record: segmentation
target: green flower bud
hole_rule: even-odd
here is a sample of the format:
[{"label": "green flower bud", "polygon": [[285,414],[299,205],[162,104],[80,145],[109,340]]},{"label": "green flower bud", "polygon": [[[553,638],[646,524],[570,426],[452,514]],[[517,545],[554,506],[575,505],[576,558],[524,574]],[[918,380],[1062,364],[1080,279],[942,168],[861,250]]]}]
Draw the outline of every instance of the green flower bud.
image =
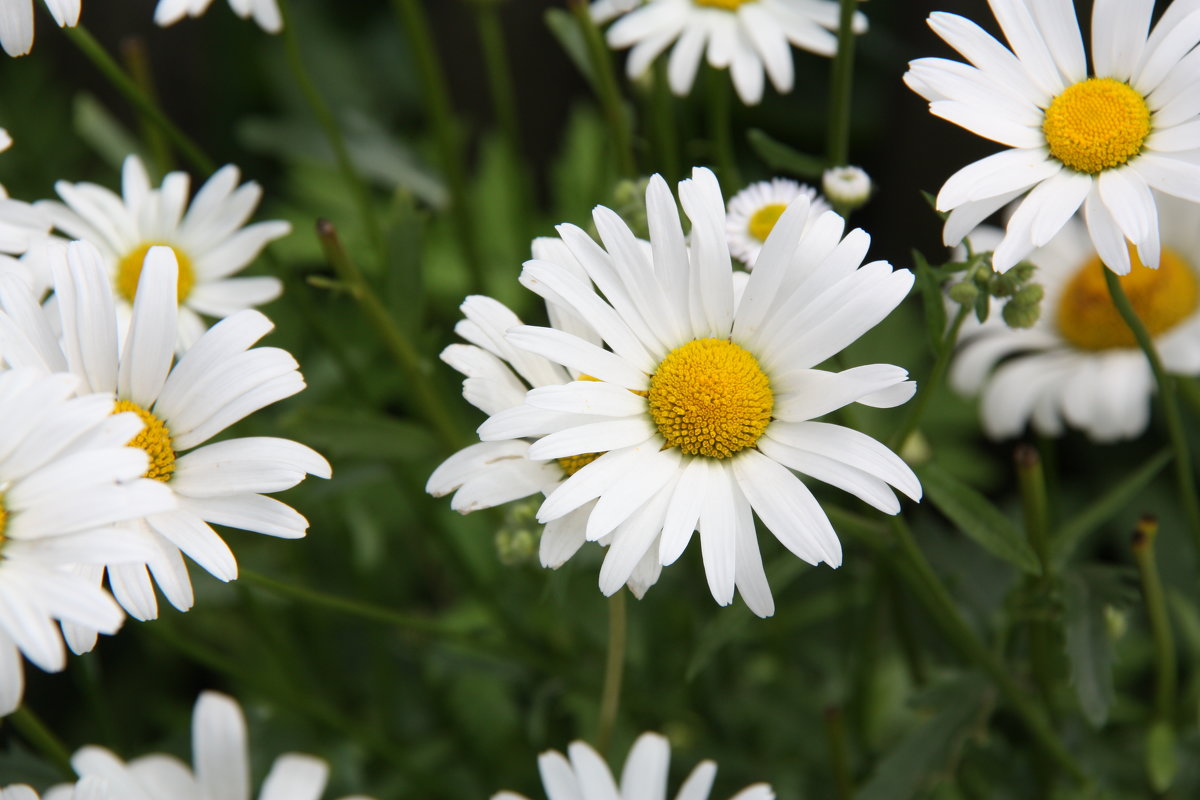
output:
[{"label": "green flower bud", "polygon": [[962,281],[951,286],[948,292],[950,299],[959,304],[966,306],[975,303],[977,298],[980,294],[979,288],[971,281]]}]

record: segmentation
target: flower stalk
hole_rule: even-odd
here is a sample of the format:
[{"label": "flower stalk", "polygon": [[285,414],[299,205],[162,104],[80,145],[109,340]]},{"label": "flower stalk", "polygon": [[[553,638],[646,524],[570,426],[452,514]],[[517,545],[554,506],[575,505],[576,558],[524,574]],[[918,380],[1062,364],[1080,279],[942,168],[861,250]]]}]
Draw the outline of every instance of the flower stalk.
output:
[{"label": "flower stalk", "polygon": [[608,645],[603,687],[600,705],[597,739],[597,748],[601,753],[606,753],[611,742],[619,709],[624,668],[627,637],[627,610],[626,589],[621,589],[609,598],[608,604],[609,610]]},{"label": "flower stalk", "polygon": [[571,9],[582,31],[595,78],[594,87],[612,139],[612,145],[620,178],[632,178],[637,176],[637,168],[633,148],[630,122],[625,104],[619,90],[612,59],[599,28],[591,16],[589,5],[585,0],[571,0]]},{"label": "flower stalk", "polygon": [[830,166],[846,166],[849,162],[849,136],[853,89],[853,71],[855,51],[855,36],[853,30],[853,19],[858,0],[840,0],[837,39],[837,52],[834,58],[831,71],[831,109],[829,119],[827,146],[827,158]]}]

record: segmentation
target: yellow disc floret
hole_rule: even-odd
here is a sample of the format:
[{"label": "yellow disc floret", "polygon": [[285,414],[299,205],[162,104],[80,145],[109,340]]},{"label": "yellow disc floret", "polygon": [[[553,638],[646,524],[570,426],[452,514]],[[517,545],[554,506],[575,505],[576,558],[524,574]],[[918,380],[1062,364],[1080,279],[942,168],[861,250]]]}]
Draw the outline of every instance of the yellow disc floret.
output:
[{"label": "yellow disc floret", "polygon": [[786,204],[780,203],[774,203],[762,207],[755,212],[750,219],[748,226],[749,235],[761,242],[765,242],[780,217],[787,208]]},{"label": "yellow disc floret", "polygon": [[673,350],[664,358],[651,378],[647,397],[650,414],[668,446],[678,447],[686,454],[726,458],[755,445],[769,424],[773,408],[773,396],[768,379],[755,357],[738,345],[726,340],[706,338],[692,341]]},{"label": "yellow disc floret", "polygon": [[150,459],[150,465],[144,477],[165,482],[169,481],[175,469],[176,454],[172,446],[170,431],[162,420],[147,410],[129,401],[117,400],[112,414],[129,411],[135,413],[142,421],[145,427],[126,445],[141,449],[146,452]]},{"label": "yellow disc floret", "polygon": [[[160,245],[171,246],[161,242],[151,242],[140,245],[121,258],[118,264],[116,278],[116,287],[119,294],[129,302],[133,302],[146,255],[151,247]],[[195,278],[191,260],[182,250],[176,247],[171,247],[176,256],[178,264],[177,297],[182,304],[194,286]]]},{"label": "yellow disc floret", "polygon": [[756,0],[694,0],[695,5],[719,8],[731,11],[735,11],[739,7],[744,4],[752,2],[756,2]]},{"label": "yellow disc floret", "polygon": [[1050,153],[1068,167],[1084,173],[1094,174],[1123,165],[1138,154],[1151,130],[1150,111],[1143,96],[1126,83],[1110,78],[1091,78],[1069,87],[1053,99],[1046,110],[1042,127]]},{"label": "yellow disc floret", "polygon": [[557,462],[568,477],[573,475],[577,472],[593,462],[603,454],[603,452],[595,452],[558,458]]},{"label": "yellow disc floret", "polygon": [[0,495],[0,546],[7,540],[6,533],[8,514],[4,501],[3,495]]},{"label": "yellow disc floret", "polygon": [[[1062,336],[1080,349],[1095,350],[1136,347],[1136,341],[1110,298],[1103,272],[1106,268],[1097,256],[1080,268],[1063,290],[1057,313],[1057,325]],[[1142,265],[1134,249],[1130,248],[1132,271],[1119,280],[1135,311],[1151,335],[1157,337],[1190,316],[1197,308],[1199,296],[1196,274],[1184,260],[1170,250],[1162,250],[1159,269],[1155,270]]]}]

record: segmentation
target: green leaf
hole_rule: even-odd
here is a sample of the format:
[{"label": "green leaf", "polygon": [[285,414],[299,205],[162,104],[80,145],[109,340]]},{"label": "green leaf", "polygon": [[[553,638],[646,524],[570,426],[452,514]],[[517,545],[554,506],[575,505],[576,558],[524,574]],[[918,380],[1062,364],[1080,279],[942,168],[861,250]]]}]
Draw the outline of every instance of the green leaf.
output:
[{"label": "green leaf", "polygon": [[855,800],[906,800],[913,797],[930,782],[931,777],[946,769],[971,731],[984,696],[984,684],[978,679],[964,679],[930,691],[929,698],[939,710],[922,725],[912,730],[888,753],[883,757],[871,778],[855,795]]},{"label": "green leaf", "polygon": [[990,553],[1029,574],[1041,575],[1041,568],[1036,555],[1018,527],[1005,516],[980,493],[963,483],[935,463],[929,463],[919,469],[926,496],[938,509],[966,535]]},{"label": "green leaf", "polygon": [[918,289],[921,295],[926,323],[926,331],[932,349],[936,354],[942,347],[947,324],[947,316],[940,278],[937,271],[930,265],[922,253],[914,249],[912,254]]},{"label": "green leaf", "polygon": [[1178,762],[1176,756],[1176,741],[1173,729],[1168,722],[1160,721],[1153,724],[1148,734],[1145,764],[1149,781],[1155,793],[1165,792],[1171,785],[1178,770]]},{"label": "green leaf", "polygon": [[1062,525],[1052,537],[1050,544],[1050,559],[1057,566],[1063,565],[1086,536],[1111,519],[1137,497],[1172,458],[1170,448],[1164,448],[1149,459],[1141,466],[1129,474],[1121,481],[1104,492],[1074,517]]},{"label": "green leaf", "polygon": [[596,77],[589,58],[586,40],[576,21],[568,11],[551,7],[544,14],[545,23],[568,56],[594,89],[598,85]]},{"label": "green leaf", "polygon": [[1111,651],[1105,617],[1105,602],[1089,586],[1083,575],[1077,572],[1064,577],[1065,630],[1066,650],[1070,667],[1071,682],[1085,717],[1094,727],[1100,728],[1105,722],[1115,697],[1112,673]]},{"label": "green leaf", "polygon": [[772,169],[811,179],[816,179],[822,176],[827,165],[823,159],[803,153],[773,138],[760,129],[750,129],[747,134],[747,139],[751,147],[764,163]]},{"label": "green leaf", "polygon": [[132,134],[110,113],[106,107],[90,94],[78,94],[73,105],[73,125],[78,135],[106,162],[118,171],[127,155],[138,154],[148,163],[143,150],[139,145],[137,137]]}]

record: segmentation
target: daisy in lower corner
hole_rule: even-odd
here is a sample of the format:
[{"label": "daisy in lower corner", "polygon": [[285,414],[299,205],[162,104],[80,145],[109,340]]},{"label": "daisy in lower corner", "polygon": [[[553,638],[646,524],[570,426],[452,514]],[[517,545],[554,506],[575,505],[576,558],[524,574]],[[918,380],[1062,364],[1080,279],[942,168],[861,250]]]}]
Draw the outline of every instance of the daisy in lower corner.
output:
[{"label": "daisy in lower corner", "polygon": [[907,85],[930,102],[931,113],[1010,148],[968,165],[950,177],[937,195],[937,210],[949,213],[943,234],[947,246],[956,245],[983,220],[1015,199],[1022,197],[993,256],[994,269],[1003,273],[1050,240],[1082,206],[1092,244],[1115,274],[1128,274],[1133,263],[1126,242],[1133,244],[1140,262],[1155,268],[1159,257],[1159,212],[1151,189],[1200,204],[1200,107],[1193,90],[1200,77],[1200,11],[1194,2],[1171,2],[1151,31],[1154,0],[1096,0],[1091,18],[1091,72],[1072,0],[1007,0],[990,3],[1011,51],[969,19],[938,11],[927,20],[934,31],[969,61],[971,65],[940,58],[914,60],[904,78]]},{"label": "daisy in lower corner", "polygon": [[774,608],[756,538],[753,514],[793,553],[811,564],[841,565],[842,553],[837,534],[798,472],[842,488],[887,513],[898,513],[900,505],[889,485],[918,500],[922,489],[910,468],[886,447],[860,432],[816,419],[853,402],[887,408],[906,402],[915,391],[903,368],[879,363],[835,372],[816,368],[885,318],[904,299],[913,283],[912,273],[879,261],[860,266],[870,243],[865,233],[843,236],[844,220],[832,211],[809,223],[809,200],[801,195],[782,213],[736,303],[721,191],[712,172],[698,168],[678,191],[692,226],[689,245],[685,240],[674,198],[660,175],[651,179],[646,196],[651,245],[647,254],[615,212],[598,206],[593,216],[603,247],[574,225],[558,226],[564,245],[587,272],[590,283],[561,275],[553,285],[528,268],[522,283],[545,296],[559,298],[587,320],[608,349],[554,328],[523,326],[508,331],[508,342],[591,378],[530,390],[522,407],[496,413],[479,429],[484,441],[536,436],[527,457],[542,461],[602,453],[552,491],[539,510],[538,521],[551,522],[595,500],[584,531],[590,541],[611,535],[610,552],[601,570],[600,587],[606,595],[615,592],[649,551],[665,566],[679,558],[697,528],[710,591],[721,606],[731,603],[736,586],[754,613],[769,616]]},{"label": "daisy in lower corner", "polygon": [[[565,756],[554,749],[539,755],[538,764],[547,800],[660,800],[666,799],[671,746],[661,734],[648,732],[641,735],[633,745],[624,763],[619,785],[602,757],[587,743],[580,741],[572,742]],[[699,763],[684,780],[675,796],[675,800],[708,800],[717,770],[715,762],[706,760]],[[774,792],[768,784],[758,783],[742,789],[730,800],[774,800]],[[492,796],[491,800],[529,800],[522,795],[503,790]]]},{"label": "daisy in lower corner", "polygon": [[324,457],[300,443],[276,437],[237,438],[208,442],[228,427],[264,407],[298,393],[306,386],[295,359],[283,349],[252,346],[274,327],[262,313],[247,309],[220,321],[175,360],[174,347],[177,324],[177,265],[171,248],[152,247],[146,257],[126,333],[119,333],[114,298],[99,252],[87,242],[73,242],[54,265],[54,290],[60,315],[61,343],[33,297],[10,280],[0,281],[0,354],[11,364],[40,366],[77,375],[84,391],[108,394],[114,412],[131,411],[143,420],[144,428],[130,443],[150,456],[145,476],[170,489],[178,506],[173,510],[147,515],[126,525],[142,537],[152,555],[139,563],[108,564],[108,582],[117,600],[133,617],[144,620],[158,616],[153,582],[176,608],[186,612],[194,601],[183,553],[222,581],[237,577],[237,563],[231,549],[210,525],[217,524],[284,538],[303,538],[309,522],[289,506],[266,495],[296,486],[309,474],[329,478],[331,470]]},{"label": "daisy in lower corner", "polygon": [[[1095,441],[1106,442],[1137,437],[1148,427],[1154,383],[1150,366],[1109,296],[1103,272],[1104,266],[1082,222],[1074,218],[1048,243],[1028,257],[1037,267],[1036,279],[1046,290],[1040,318],[1031,329],[1009,329],[994,312],[982,326],[970,318],[963,330],[950,372],[951,385],[965,395],[981,394],[981,420],[987,435],[998,439],[1020,435],[1029,423],[1042,435],[1061,436],[1066,425],[1083,431]],[[1119,279],[1134,308],[1149,331],[1167,371],[1180,375],[1200,375],[1200,206],[1168,197],[1159,197],[1163,245],[1156,270],[1143,266],[1136,250],[1130,251],[1131,270]],[[974,247],[987,251],[1001,235],[996,229],[983,228],[969,236]]]},{"label": "daisy in lower corner", "polygon": [[[640,5],[623,0],[601,0],[591,7],[595,18],[603,20],[622,14],[607,31],[608,45],[618,49],[631,48],[625,67],[630,78],[637,78],[646,73],[653,61],[671,46],[667,72],[670,88],[678,97],[690,94],[702,58],[716,69],[729,69],[736,92],[744,104],[753,105],[762,101],[765,74],[779,93],[789,93],[795,85],[791,46],[825,56],[836,55],[839,4],[833,0],[649,0]],[[853,32],[864,33],[867,27],[866,16],[856,11],[853,20]]]},{"label": "daisy in lower corner", "polygon": [[[170,754],[151,754],[126,763],[108,749],[95,746],[82,747],[71,757],[71,765],[82,780],[104,781],[113,797],[130,800],[251,800],[251,771],[246,720],[238,703],[227,695],[209,691],[201,694],[195,705],[192,722],[192,768]],[[286,753],[274,761],[257,794],[258,800],[319,800],[324,793],[329,777],[329,764],[322,759],[306,754]],[[362,794],[341,800],[372,800]]]},{"label": "daisy in lower corner", "polygon": [[222,319],[241,310],[265,304],[281,295],[282,283],[271,276],[235,276],[258,256],[267,244],[291,232],[288,221],[273,220],[247,224],[262,196],[261,187],[253,181],[239,185],[239,168],[227,164],[211,176],[189,202],[190,177],[184,172],[169,172],[158,187],[152,187],[146,168],[138,157],[130,155],[123,164],[121,195],[95,184],[58,181],[55,187],[62,201],[41,201],[34,205],[51,219],[55,228],[71,238],[89,241],[99,249],[116,295],[119,312],[127,319],[148,249],[157,245],[171,248],[179,266],[178,291],[178,344],[181,350],[192,344],[208,326],[203,317]]}]

